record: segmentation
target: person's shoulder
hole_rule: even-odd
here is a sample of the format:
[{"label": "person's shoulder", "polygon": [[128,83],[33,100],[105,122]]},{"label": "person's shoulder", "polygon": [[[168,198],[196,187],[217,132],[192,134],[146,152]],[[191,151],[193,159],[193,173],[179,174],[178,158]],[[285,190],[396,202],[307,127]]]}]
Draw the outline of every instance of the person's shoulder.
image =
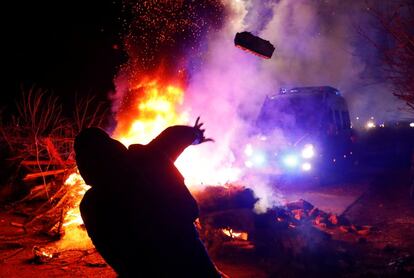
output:
[{"label": "person's shoulder", "polygon": [[128,146],[128,150],[133,150],[131,151],[137,150],[141,150],[145,149],[145,145],[139,144],[132,144]]},{"label": "person's shoulder", "polygon": [[75,138],[80,139],[88,139],[105,138],[109,138],[108,132],[107,134],[102,128],[96,127],[88,127],[90,128],[85,128],[80,131],[76,136]]},{"label": "person's shoulder", "polygon": [[96,196],[96,190],[93,188],[91,188],[87,190],[82,199],[79,206],[81,212],[86,210],[95,202]]},{"label": "person's shoulder", "polygon": [[77,154],[87,151],[91,148],[93,148],[97,146],[101,146],[104,142],[107,142],[110,138],[108,134],[102,129],[97,127],[90,127],[88,128],[83,129],[75,136],[74,145],[74,149]]},{"label": "person's shoulder", "polygon": [[96,189],[92,187],[88,189],[83,196],[82,201],[81,199],[81,203],[86,201],[91,198],[93,198],[94,195],[96,195]]}]

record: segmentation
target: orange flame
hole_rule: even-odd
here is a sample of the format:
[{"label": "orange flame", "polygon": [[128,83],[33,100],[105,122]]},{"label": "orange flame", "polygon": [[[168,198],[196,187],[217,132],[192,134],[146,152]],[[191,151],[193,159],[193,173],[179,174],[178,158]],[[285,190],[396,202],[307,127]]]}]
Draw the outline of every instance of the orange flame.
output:
[{"label": "orange flame", "polygon": [[[185,113],[178,113],[177,110],[183,101],[184,91],[181,86],[170,84],[163,84],[157,78],[143,80],[132,88],[135,97],[132,106],[118,114],[118,124],[113,136],[127,146],[134,143],[138,143],[145,144],[157,136],[162,130],[171,125],[187,122]],[[69,247],[77,246],[80,247],[84,246],[89,247],[91,243],[88,236],[81,227],[83,223],[79,209],[79,205],[85,192],[90,188],[83,180],[79,173],[75,172],[70,175],[65,182],[65,185],[71,187],[70,192],[74,201],[71,208],[67,212],[64,218],[63,225],[65,232],[63,239],[59,242],[59,247],[63,249]]]},{"label": "orange flame", "polygon": [[[117,126],[112,136],[120,141],[126,146],[137,143],[142,144],[147,144],[168,126],[180,124],[189,124],[189,113],[182,108],[184,97],[184,87],[181,82],[175,82],[163,81],[157,77],[147,78],[135,83],[130,89],[131,97],[129,107],[124,107],[118,112],[117,119]],[[215,178],[214,182],[220,183],[224,183],[230,180],[235,180],[238,175],[238,170],[226,165],[220,165],[220,169],[211,168],[211,159],[205,159],[205,152],[211,157],[211,152],[204,151],[204,155],[200,154],[199,147],[197,149],[189,148],[181,155],[176,164],[185,177],[187,185],[198,185],[204,182],[207,183],[212,181],[211,177]],[[85,183],[78,173],[72,173],[64,184],[73,187],[72,194],[77,194],[76,203],[74,203],[72,209],[68,211],[65,217],[64,222],[65,235],[62,241],[60,248],[78,246],[79,244],[88,246],[92,245],[84,230],[80,229],[83,223],[79,210],[79,205],[84,193],[90,188]],[[236,233],[230,230],[231,236],[247,240],[247,233]]]},{"label": "orange flame", "polygon": [[[179,77],[173,82],[171,78],[163,80],[162,70],[154,77],[147,77],[136,83],[132,86],[128,96],[133,98],[132,102],[129,106],[118,113],[117,124],[113,137],[117,139],[127,146],[134,143],[147,144],[168,126],[180,124],[190,124],[189,117],[190,108],[184,109],[183,104],[185,93],[184,86]],[[205,159],[206,155],[211,158],[211,149],[209,150],[204,147],[189,148],[180,156],[176,163],[177,167],[185,177],[187,185],[191,186],[209,183],[214,184],[223,184],[227,182],[236,180],[239,174],[239,170],[225,165],[220,165],[220,169],[213,168],[211,159]]]},{"label": "orange flame", "polygon": [[71,186],[71,193],[76,201],[74,205],[66,214],[64,220],[63,227],[74,225],[79,225],[83,223],[80,214],[79,209],[79,205],[82,198],[85,193],[91,186],[86,185],[81,176],[77,173],[73,173],[65,180],[65,186]]},{"label": "orange flame", "polygon": [[132,87],[133,97],[136,97],[131,107],[118,115],[118,124],[113,136],[127,146],[134,143],[146,144],[152,139],[156,137],[160,132],[170,125],[181,124],[188,122],[188,116],[186,112],[179,113],[177,112],[183,101],[184,91],[180,85],[164,84],[154,77],[153,79],[144,80]]},{"label": "orange flame", "polygon": [[69,209],[64,217],[63,223],[64,235],[61,241],[57,242],[59,249],[74,248],[88,248],[92,247],[92,243],[89,238],[84,229],[81,228],[83,221],[80,214],[79,205],[85,192],[91,187],[86,185],[79,173],[74,172],[67,178],[64,185],[70,187],[70,192],[71,196],[74,201],[71,208]]},{"label": "orange flame", "polygon": [[225,228],[226,229],[222,229],[223,234],[224,234],[229,237],[235,239],[244,240],[248,240],[248,233],[246,232],[237,232],[232,230],[234,229],[228,228],[229,229]]},{"label": "orange flame", "polygon": [[[182,71],[178,73],[176,78],[165,78],[162,69],[150,77],[148,76],[132,84],[128,93],[128,99],[124,102],[128,102],[128,107],[123,107],[118,111],[117,120],[117,126],[112,136],[117,139],[127,146],[134,143],[147,144],[168,126],[180,124],[191,124],[189,115],[190,107],[183,107],[185,95],[185,88],[182,75]],[[176,162],[177,167],[186,179],[187,186],[193,186],[203,184],[223,184],[237,180],[240,174],[240,170],[234,168],[230,165],[221,163],[219,155],[215,158],[211,156],[212,152],[219,154],[224,153],[224,148],[220,149],[212,149],[212,143],[206,143],[201,147],[189,148],[180,156]],[[194,120],[199,115],[192,115]],[[207,136],[210,134],[207,129]]]}]

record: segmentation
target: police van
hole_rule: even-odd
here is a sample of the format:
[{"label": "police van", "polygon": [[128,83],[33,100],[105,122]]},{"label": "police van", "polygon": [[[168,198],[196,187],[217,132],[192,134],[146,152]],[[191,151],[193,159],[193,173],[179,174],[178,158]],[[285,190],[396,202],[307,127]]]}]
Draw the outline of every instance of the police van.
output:
[{"label": "police van", "polygon": [[340,165],[346,165],[353,153],[352,132],[349,112],[346,101],[338,89],[328,86],[319,87],[299,87],[288,89],[281,89],[278,94],[266,96],[256,121],[254,134],[244,148],[242,155],[247,172],[275,175],[317,175],[321,176],[331,171]]}]

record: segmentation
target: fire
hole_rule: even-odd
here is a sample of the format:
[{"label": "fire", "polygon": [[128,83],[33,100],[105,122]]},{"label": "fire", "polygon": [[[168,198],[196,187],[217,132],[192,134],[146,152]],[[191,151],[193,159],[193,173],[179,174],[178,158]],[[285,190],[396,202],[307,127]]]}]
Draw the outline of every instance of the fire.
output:
[{"label": "fire", "polygon": [[65,186],[71,186],[71,193],[76,201],[74,205],[66,214],[64,221],[63,227],[74,225],[79,225],[84,224],[80,215],[79,206],[81,200],[86,191],[91,187],[86,185],[81,176],[77,173],[73,173],[65,180]]},{"label": "fire", "polygon": [[229,237],[234,239],[247,240],[248,240],[248,233],[244,232],[237,232],[232,230],[234,229],[228,228],[229,229],[225,228],[226,229],[222,229],[223,234],[224,234]]},{"label": "fire", "polygon": [[[133,104],[124,111],[118,115],[118,124],[113,136],[127,146],[134,143],[146,144],[160,133],[162,130],[171,125],[186,123],[186,113],[177,113],[178,107],[183,103],[184,91],[180,85],[164,84],[156,78],[151,79],[147,78],[133,86],[134,97]],[[63,225],[65,232],[63,243],[69,245],[73,244],[66,241],[79,242],[90,241],[85,232],[79,228],[83,223],[79,209],[79,205],[85,192],[90,188],[83,180],[79,173],[75,172],[70,175],[65,182],[65,186],[70,186],[72,196],[74,200],[72,207],[67,212],[64,218]]]},{"label": "fire", "polygon": [[[182,82],[163,82],[158,78],[145,78],[133,86],[129,95],[128,105],[122,108],[117,115],[117,126],[112,136],[127,146],[137,143],[142,144],[147,144],[163,130],[169,126],[178,124],[192,125],[189,121],[189,113],[184,110],[182,106],[184,98],[184,90]],[[186,184],[192,186],[207,183],[218,184],[236,180],[239,173],[238,169],[234,169],[231,165],[220,164],[220,169],[211,167],[214,159],[211,155],[211,151],[206,151],[202,154],[198,148],[188,148],[175,163],[186,179]],[[65,246],[70,246],[82,244],[87,245],[91,244],[84,230],[80,228],[83,223],[79,209],[79,205],[82,198],[85,193],[90,187],[86,185],[80,175],[77,172],[70,175],[64,184],[72,187],[71,193],[75,200],[72,207],[67,213],[65,217],[63,226],[65,230],[65,235],[62,241]],[[238,233],[228,230],[231,236],[236,238],[247,239],[247,233]]]},{"label": "fire", "polygon": [[[191,107],[183,107],[185,95],[184,83],[178,76],[174,82],[172,78],[163,80],[162,73],[158,73],[156,77],[147,77],[136,83],[131,88],[128,98],[133,98],[130,105],[122,109],[117,116],[117,125],[113,137],[117,139],[127,146],[135,143],[146,144],[154,138],[163,130],[169,126],[174,125],[194,125],[190,121],[189,111]],[[212,156],[212,152],[220,155],[228,150],[223,148],[219,152],[217,147],[213,150],[207,148],[204,144],[195,148],[190,147],[179,157],[175,164],[186,179],[186,184],[190,187],[202,184],[223,184],[237,180],[240,174],[240,170],[233,167],[228,162],[217,161]],[[198,115],[193,115],[192,120],[195,120]],[[207,127],[206,135],[208,138],[209,132]],[[206,145],[211,144],[215,143],[206,143]]]},{"label": "fire", "polygon": [[92,247],[92,243],[87,235],[85,230],[81,228],[83,221],[80,214],[79,205],[85,192],[91,187],[86,184],[78,172],[74,172],[67,178],[64,184],[66,186],[71,186],[70,193],[73,201],[72,206],[67,212],[64,218],[62,226],[64,230],[64,235],[62,239],[58,244],[60,249],[73,248],[88,248]]},{"label": "fire", "polygon": [[113,136],[127,146],[135,143],[146,144],[159,134],[162,130],[171,125],[188,123],[188,115],[186,112],[178,113],[179,106],[183,104],[184,91],[181,86],[172,84],[164,84],[154,77],[153,79],[145,80],[132,87],[134,92],[133,97],[136,97],[132,106],[123,113],[119,113],[117,120],[118,124]]}]

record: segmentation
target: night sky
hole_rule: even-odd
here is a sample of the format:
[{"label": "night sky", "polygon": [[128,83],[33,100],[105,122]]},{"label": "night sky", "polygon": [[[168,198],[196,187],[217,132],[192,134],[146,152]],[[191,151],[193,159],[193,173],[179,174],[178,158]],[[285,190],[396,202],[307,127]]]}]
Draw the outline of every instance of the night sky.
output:
[{"label": "night sky", "polygon": [[[114,77],[127,60],[127,54],[122,50],[126,37],[132,46],[141,46],[147,41],[155,43],[159,40],[146,39],[153,24],[162,21],[163,17],[156,15],[148,7],[157,6],[156,1],[124,1],[142,7],[133,12],[130,18],[121,11],[121,0],[61,1],[41,1],[15,0],[2,10],[8,15],[2,18],[2,62],[3,74],[2,91],[0,95],[0,108],[10,107],[23,88],[35,87],[52,91],[61,97],[66,106],[70,109],[76,93],[82,95],[91,94],[107,101],[109,93],[114,90]],[[395,110],[394,106],[390,107],[391,94],[387,88],[381,84],[374,88],[365,85],[382,82],[377,54],[374,48],[354,30],[354,26],[362,26],[374,38],[379,37],[367,23],[367,18],[362,1],[355,0],[349,1],[302,1],[253,0],[236,2],[244,3],[248,12],[243,20],[244,26],[262,35],[277,46],[275,57],[267,63],[262,63],[263,71],[252,72],[260,81],[253,86],[266,85],[262,92],[270,92],[285,84],[305,85],[326,84],[335,86],[342,90],[354,110],[365,111],[368,106],[376,111]],[[184,19],[190,19],[190,26],[197,26],[197,32],[178,32],[179,38],[185,38],[195,45],[191,62],[197,65],[194,56],[212,57],[211,61],[204,60],[203,71],[192,71],[200,76],[198,85],[205,81],[216,70],[227,69],[230,76],[222,82],[209,82],[205,87],[189,86],[190,91],[211,92],[221,91],[228,93],[237,88],[236,101],[243,102],[243,95],[250,96],[249,85],[240,83],[236,86],[232,74],[241,70],[241,74],[246,71],[246,67],[239,67],[239,57],[219,64],[217,56],[223,54],[222,62],[236,53],[232,44],[233,33],[225,34],[226,30],[207,32],[203,25],[221,25],[222,18],[225,23],[232,22],[234,13],[224,16],[218,5],[213,5],[219,0],[202,0],[193,2],[189,0],[195,8],[193,13],[185,14]],[[214,42],[201,39],[205,33],[216,34],[228,39]],[[379,87],[387,98],[376,98],[373,105],[371,95],[377,92]],[[171,51],[163,45],[168,57],[180,54],[180,51]],[[170,21],[184,27],[182,19],[178,16]],[[188,42],[173,47],[179,48],[184,45],[183,52],[188,53]],[[204,70],[210,61],[213,66],[210,71]],[[167,28],[160,28],[168,34],[174,32]],[[212,88],[210,84],[220,84],[220,88]],[[376,6],[388,1],[374,1]],[[157,38],[166,38],[153,31]],[[138,47],[136,52],[147,53]],[[143,29],[142,22],[150,24]],[[262,102],[263,96],[258,96],[258,102]],[[165,58],[160,55],[152,55],[159,58]],[[230,86],[225,91],[223,85]],[[137,16],[143,16],[148,22]],[[205,52],[198,51],[201,47]],[[178,64],[173,60],[172,65]],[[273,9],[276,4],[279,8]]]},{"label": "night sky", "polygon": [[113,77],[117,71],[117,67],[125,61],[126,57],[120,49],[120,34],[121,30],[120,17],[120,4],[113,1],[87,1],[76,0],[72,1],[21,1],[11,2],[9,8],[3,11],[9,15],[9,19],[3,21],[3,44],[6,48],[2,53],[4,83],[1,95],[1,107],[9,106],[20,93],[22,87],[28,88],[32,86],[53,91],[57,95],[62,96],[63,101],[70,103],[75,93],[82,94],[93,94],[105,99],[108,92],[113,89]]}]

